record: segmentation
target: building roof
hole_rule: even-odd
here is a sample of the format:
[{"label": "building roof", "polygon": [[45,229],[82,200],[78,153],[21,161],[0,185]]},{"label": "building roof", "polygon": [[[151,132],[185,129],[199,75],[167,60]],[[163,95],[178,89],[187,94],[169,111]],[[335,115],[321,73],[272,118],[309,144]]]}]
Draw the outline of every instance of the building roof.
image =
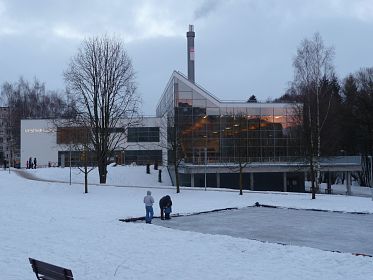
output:
[{"label": "building roof", "polygon": [[174,78],[176,78],[201,95],[211,102],[217,107],[236,107],[259,108],[278,108],[289,107],[289,105],[295,106],[295,103],[271,103],[251,102],[235,100],[235,101],[230,100],[228,101],[220,99],[200,85],[196,83],[189,80],[185,75],[178,71],[173,71],[173,72],[166,86],[158,104],[162,99],[163,96],[171,85]]}]

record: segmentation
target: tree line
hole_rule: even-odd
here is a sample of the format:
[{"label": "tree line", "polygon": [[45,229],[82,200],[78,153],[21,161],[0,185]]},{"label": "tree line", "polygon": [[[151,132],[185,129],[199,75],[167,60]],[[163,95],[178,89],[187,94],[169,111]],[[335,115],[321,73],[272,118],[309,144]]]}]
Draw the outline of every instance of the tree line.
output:
[{"label": "tree line", "polygon": [[28,119],[53,118],[65,117],[71,114],[71,110],[66,99],[66,93],[46,89],[45,84],[35,78],[32,82],[30,82],[21,77],[18,81],[13,83],[7,82],[3,83],[1,87],[1,101],[2,105],[8,107],[9,113],[8,127],[11,138],[11,148],[16,155],[20,149],[21,119]]},{"label": "tree line", "polygon": [[371,181],[369,172],[371,167],[370,158],[373,153],[373,67],[363,68],[341,79],[337,77],[333,63],[334,49],[324,45],[323,40],[317,32],[312,38],[303,40],[298,48],[293,64],[295,75],[286,94],[273,101],[278,102],[293,102],[301,105],[298,109],[301,126],[299,133],[300,138],[310,165],[310,172],[312,184],[313,196],[321,181],[320,166],[320,157],[325,156],[361,155],[363,159],[363,172],[355,175],[361,185],[369,186]]}]

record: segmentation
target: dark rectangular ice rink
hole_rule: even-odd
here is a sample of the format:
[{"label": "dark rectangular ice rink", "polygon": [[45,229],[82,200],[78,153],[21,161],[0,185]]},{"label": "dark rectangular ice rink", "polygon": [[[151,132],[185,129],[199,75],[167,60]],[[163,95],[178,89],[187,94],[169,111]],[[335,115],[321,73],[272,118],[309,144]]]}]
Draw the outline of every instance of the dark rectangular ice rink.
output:
[{"label": "dark rectangular ice rink", "polygon": [[247,208],[180,217],[175,217],[168,221],[154,220],[154,224],[181,230],[212,234],[228,235],[234,237],[244,238],[266,242],[309,247],[325,250],[360,254],[373,255],[373,214],[359,214],[302,210],[278,208],[248,207]]}]

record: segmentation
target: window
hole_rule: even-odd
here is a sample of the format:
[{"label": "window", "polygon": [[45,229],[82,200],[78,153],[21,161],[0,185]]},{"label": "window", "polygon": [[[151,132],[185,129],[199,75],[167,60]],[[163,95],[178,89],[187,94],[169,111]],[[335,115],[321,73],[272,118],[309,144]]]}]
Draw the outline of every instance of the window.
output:
[{"label": "window", "polygon": [[122,127],[117,127],[113,128],[109,128],[110,133],[124,133],[124,128]]},{"label": "window", "polygon": [[125,153],[125,162],[126,164],[130,164],[134,162],[138,164],[144,164],[157,162],[160,163],[162,162],[162,150],[126,150]]},{"label": "window", "polygon": [[[71,166],[84,166],[85,157],[84,155],[84,151],[58,151],[58,166],[70,166],[71,163]],[[89,150],[87,159],[88,163],[88,166],[95,166],[97,163],[96,156],[94,152]]]},{"label": "window", "polygon": [[57,130],[57,144],[77,144],[86,143],[87,141],[87,137],[88,133],[87,129],[79,127],[58,127]]},{"label": "window", "polygon": [[128,129],[128,142],[159,142],[159,127],[131,127],[129,128]]}]

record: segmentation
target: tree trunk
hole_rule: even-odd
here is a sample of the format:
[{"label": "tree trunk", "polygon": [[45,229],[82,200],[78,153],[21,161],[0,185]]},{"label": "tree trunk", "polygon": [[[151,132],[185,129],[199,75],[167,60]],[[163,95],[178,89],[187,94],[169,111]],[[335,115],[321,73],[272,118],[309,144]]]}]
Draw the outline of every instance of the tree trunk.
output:
[{"label": "tree trunk", "polygon": [[88,193],[88,174],[87,167],[85,164],[85,193]]},{"label": "tree trunk", "polygon": [[312,187],[311,185],[312,195],[312,199],[315,199],[316,197],[316,193],[315,178],[313,165],[312,163],[311,172],[311,181]]},{"label": "tree trunk", "polygon": [[243,169],[241,165],[240,167],[240,174],[239,181],[240,189],[240,193],[238,194],[243,195],[243,175],[242,171]]},{"label": "tree trunk", "polygon": [[106,162],[105,160],[100,160],[98,163],[98,167],[100,182],[100,184],[106,184],[107,171],[107,167]]},{"label": "tree trunk", "polygon": [[100,184],[106,184],[106,171],[104,171],[99,174],[100,180]]},{"label": "tree trunk", "polygon": [[85,193],[88,193],[88,165],[87,167],[88,163],[88,156],[86,147],[85,145],[84,158],[84,167],[85,183]]},{"label": "tree trunk", "polygon": [[307,98],[309,98],[308,115],[309,128],[310,134],[309,145],[309,155],[310,165],[311,185],[312,199],[315,199],[316,197],[315,175],[314,156],[314,142],[313,136],[314,138],[312,127],[312,118],[310,102],[310,97]]},{"label": "tree trunk", "polygon": [[178,157],[178,144],[177,142],[178,140],[175,126],[173,129],[174,136],[173,134],[174,140],[173,138],[174,144],[174,150],[173,155],[174,159],[175,175],[176,193],[180,193],[179,178],[178,165],[179,167],[180,161]]},{"label": "tree trunk", "polygon": [[321,149],[321,144],[320,125],[320,110],[319,91],[319,82],[317,79],[316,99],[316,103],[317,109],[316,107],[317,112],[316,119],[316,130],[317,144],[317,148],[316,167],[316,188],[318,191],[320,187],[319,185],[321,181],[321,167],[320,163]]},{"label": "tree trunk", "polygon": [[180,193],[179,179],[178,164],[175,164],[175,179],[176,189],[176,193]]},{"label": "tree trunk", "polygon": [[316,197],[316,193],[315,176],[315,171],[314,162],[314,158],[311,154],[310,156],[310,171],[311,187],[312,199],[315,199]]}]

